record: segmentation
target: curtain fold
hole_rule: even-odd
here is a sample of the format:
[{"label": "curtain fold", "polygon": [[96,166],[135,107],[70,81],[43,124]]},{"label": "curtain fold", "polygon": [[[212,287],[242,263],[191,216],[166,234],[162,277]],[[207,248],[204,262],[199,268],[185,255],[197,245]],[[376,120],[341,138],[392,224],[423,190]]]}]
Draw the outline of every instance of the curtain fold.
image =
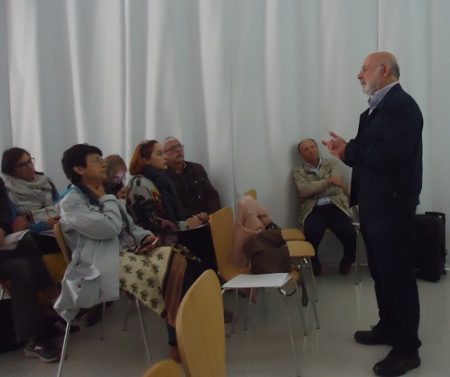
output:
[{"label": "curtain fold", "polygon": [[[221,194],[224,204],[234,206],[235,198],[254,186],[262,203],[280,224],[296,225],[297,201],[291,175],[291,168],[301,162],[295,149],[300,138],[311,137],[320,142],[331,129],[348,138],[355,136],[359,115],[367,105],[356,77],[365,56],[373,50],[390,50],[397,56],[400,64],[402,85],[418,102],[425,116],[424,141],[424,184],[421,209],[450,211],[450,199],[445,189],[450,183],[450,179],[439,174],[447,169],[446,141],[450,137],[447,100],[450,96],[450,77],[447,72],[450,61],[450,34],[446,15],[450,14],[450,3],[445,0],[365,0],[285,0],[281,1],[257,0],[0,0],[0,144],[3,149],[15,145],[26,148],[36,157],[37,166],[53,178],[61,190],[66,184],[60,164],[62,152],[72,144],[82,141],[97,145],[107,154],[119,153],[128,161],[137,143],[144,139],[163,139],[170,135],[178,136],[185,145],[186,159],[203,163]],[[344,177],[349,177],[349,168],[342,166]]]}]

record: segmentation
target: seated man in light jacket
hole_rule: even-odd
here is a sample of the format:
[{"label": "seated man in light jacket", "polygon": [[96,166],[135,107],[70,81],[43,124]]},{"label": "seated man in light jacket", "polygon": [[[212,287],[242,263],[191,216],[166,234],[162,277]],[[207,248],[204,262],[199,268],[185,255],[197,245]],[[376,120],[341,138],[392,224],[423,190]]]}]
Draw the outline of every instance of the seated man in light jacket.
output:
[{"label": "seated man in light jacket", "polygon": [[344,246],[344,254],[340,262],[339,269],[340,273],[344,275],[348,273],[355,259],[356,245],[356,232],[352,225],[352,220],[346,193],[346,188],[335,160],[320,158],[317,143],[312,139],[307,138],[298,143],[298,151],[303,160],[303,164],[293,169],[293,175],[300,202],[299,221],[304,231],[306,239],[314,246],[316,254],[312,261],[314,274],[320,276],[322,269],[318,254],[318,247],[327,228],[333,231]]}]

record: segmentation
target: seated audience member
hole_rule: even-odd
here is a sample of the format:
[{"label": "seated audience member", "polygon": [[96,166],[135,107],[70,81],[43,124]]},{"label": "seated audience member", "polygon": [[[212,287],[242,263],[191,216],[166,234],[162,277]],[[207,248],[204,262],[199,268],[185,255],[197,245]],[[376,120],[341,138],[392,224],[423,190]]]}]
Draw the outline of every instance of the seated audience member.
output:
[{"label": "seated audience member", "polygon": [[[174,248],[159,246],[158,238],[149,231],[135,225],[132,219],[127,213],[124,203],[114,195],[105,193],[104,185],[107,175],[107,169],[100,150],[96,147],[85,144],[78,144],[65,151],[62,161],[64,172],[72,184],[61,201],[61,225],[68,244],[72,251],[72,260],[65,274],[61,295],[55,305],[55,309],[67,320],[74,318],[80,307],[89,307],[107,301],[119,299],[119,286],[135,296],[156,313],[165,316],[168,326],[171,354],[175,359],[179,359],[174,327],[176,314],[182,296],[198,275],[197,266],[188,254],[177,253]],[[66,288],[94,271],[99,278],[91,280],[90,286],[80,288],[76,298]]]},{"label": "seated audience member", "polygon": [[44,291],[52,299],[56,298],[57,290],[44,264],[40,250],[30,233],[26,233],[17,244],[7,242],[4,237],[13,233],[14,209],[9,199],[3,182],[0,178],[0,248],[0,279],[10,281],[12,304],[12,314],[17,341],[25,344],[24,351],[26,356],[38,358],[42,361],[47,363],[59,361],[60,349],[50,342],[49,335],[46,331],[48,319],[43,309],[38,303],[38,290]]},{"label": "seated audience member", "polygon": [[320,275],[322,269],[318,254],[319,245],[327,228],[331,230],[343,244],[344,253],[339,266],[339,272],[344,275],[348,273],[355,259],[356,245],[356,232],[352,225],[352,221],[344,182],[335,160],[320,158],[317,143],[312,139],[307,138],[298,143],[298,152],[304,161],[301,166],[293,169],[293,176],[300,200],[299,222],[303,227],[306,239],[315,247],[316,255],[312,260],[314,275]]},{"label": "seated audience member", "polygon": [[[210,230],[207,225],[199,227],[208,222],[208,218],[197,214],[186,218],[183,213],[177,193],[166,171],[168,166],[167,158],[160,143],[155,140],[148,140],[139,144],[134,151],[130,164],[130,172],[133,176],[128,185],[129,189],[127,197],[127,203],[129,210],[137,224],[161,236],[169,243],[175,238],[182,244],[189,248],[193,253],[201,259],[204,269],[211,268],[217,270]],[[208,239],[205,235],[210,235]]]},{"label": "seated audience member", "polygon": [[37,241],[42,252],[47,253],[59,252],[58,246],[54,237],[40,233],[47,231],[52,231],[53,227],[59,220],[59,213],[55,204],[59,199],[59,195],[54,185],[48,177],[41,173],[35,171],[34,160],[26,150],[17,147],[13,147],[5,151],[2,158],[2,172],[5,176],[5,185],[8,190],[10,198],[17,210],[17,218],[15,224],[15,231],[29,229]]},{"label": "seated audience member", "polygon": [[204,217],[220,209],[221,205],[219,195],[216,190],[209,181],[207,174],[202,165],[189,161],[185,161],[184,152],[184,147],[179,140],[173,137],[169,137],[164,140],[164,151],[166,154],[169,167],[167,171],[174,185],[181,203],[184,218],[199,214]]},{"label": "seated audience member", "polygon": [[105,190],[108,194],[112,194],[116,195],[120,199],[126,199],[127,191],[128,191],[124,183],[126,178],[127,168],[125,161],[118,155],[109,155],[104,159],[107,167],[107,178],[104,184]]}]

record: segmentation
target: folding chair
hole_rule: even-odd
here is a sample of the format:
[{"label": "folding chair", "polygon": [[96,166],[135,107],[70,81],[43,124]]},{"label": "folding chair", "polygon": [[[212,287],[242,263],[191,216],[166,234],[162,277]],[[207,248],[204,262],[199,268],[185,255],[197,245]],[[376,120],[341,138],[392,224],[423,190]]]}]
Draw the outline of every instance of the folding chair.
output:
[{"label": "folding chair", "polygon": [[176,320],[176,330],[178,346],[184,369],[187,377],[225,377],[225,329],[223,313],[223,303],[220,288],[220,284],[216,274],[211,270],[207,270],[193,283],[181,301]]},{"label": "folding chair", "polygon": [[170,359],[166,359],[161,361],[157,363],[144,373],[142,377],[184,377],[182,372],[179,364],[174,361]]},{"label": "folding chair", "polygon": [[[317,330],[320,328],[317,310],[316,302],[318,302],[318,298],[314,275],[312,268],[311,258],[315,255],[315,251],[313,247],[310,243],[305,241],[305,235],[299,228],[282,228],[281,231],[282,238],[286,241],[291,258],[296,261],[298,260],[297,267],[303,272],[301,284],[303,291],[303,303],[305,307],[310,299],[311,301]],[[243,195],[250,195],[253,199],[257,200],[257,193],[255,188],[251,188]],[[311,287],[310,291],[306,288],[307,281],[304,280],[306,276]]]},{"label": "folding chair", "polygon": [[[71,255],[72,255],[71,251],[66,243],[61,227],[62,226],[58,223],[54,225],[54,233],[59,247],[68,265],[72,259]],[[66,326],[62,349],[57,373],[57,377],[61,376],[63,362],[64,362],[67,347],[70,331],[71,321],[67,321]],[[135,300],[137,308],[140,325],[144,343],[146,354],[149,361],[151,363],[151,358],[147,340],[145,327],[141,313],[139,301],[135,295]],[[100,340],[103,340],[104,336],[104,321],[105,307],[106,303],[103,303],[102,313],[101,328],[101,335]]]},{"label": "folding chair", "polygon": [[[222,293],[228,290],[235,290],[235,295],[234,314],[236,311],[238,292],[239,289],[250,289],[250,294],[245,325],[246,330],[250,311],[251,303],[253,295],[253,290],[257,288],[276,288],[282,293],[286,307],[287,319],[294,361],[297,370],[297,355],[288,305],[286,300],[287,296],[285,286],[293,281],[292,277],[287,273],[281,274],[262,274],[256,275],[250,274],[250,267],[236,267],[232,262],[232,251],[234,236],[234,226],[232,209],[227,206],[210,215],[210,223],[219,274],[226,282],[222,286]],[[304,330],[306,334],[306,326],[301,305],[300,306],[300,312]],[[295,286],[298,297],[299,292]]]}]

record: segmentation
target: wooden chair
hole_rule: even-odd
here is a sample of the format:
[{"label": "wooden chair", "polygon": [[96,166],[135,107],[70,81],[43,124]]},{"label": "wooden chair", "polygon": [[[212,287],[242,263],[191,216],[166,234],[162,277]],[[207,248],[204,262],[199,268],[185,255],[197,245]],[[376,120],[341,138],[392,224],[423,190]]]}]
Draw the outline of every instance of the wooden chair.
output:
[{"label": "wooden chair", "polygon": [[71,251],[67,245],[62,232],[61,225],[58,223],[56,223],[53,228],[55,237],[62,254],[67,264],[68,264],[72,261]]},{"label": "wooden chair", "polygon": [[[302,275],[303,280],[302,283],[302,287],[304,290],[304,298],[305,296],[304,305],[306,306],[309,299],[312,299],[312,306],[317,330],[320,328],[316,304],[318,298],[314,275],[313,273],[311,259],[315,255],[315,251],[313,247],[310,243],[305,241],[305,235],[299,228],[282,228],[281,233],[283,238],[286,242],[288,247],[289,253],[291,257],[300,270],[304,272]],[[257,193],[255,188],[251,188],[243,195],[250,195],[253,199],[257,200]],[[304,277],[306,277],[311,287],[310,291],[306,287],[306,283]]]},{"label": "wooden chair", "polygon": [[213,270],[207,270],[193,283],[181,301],[176,320],[176,330],[178,345],[185,372],[187,377],[225,377],[225,329],[223,313],[223,305],[219,280]]},{"label": "wooden chair", "polygon": [[179,364],[174,361],[170,359],[166,359],[159,362],[154,365],[148,370],[144,373],[142,377],[183,377],[183,374]]},{"label": "wooden chair", "polygon": [[[64,257],[64,258],[68,265],[72,260],[72,253],[65,240],[61,225],[58,223],[54,225],[54,233],[59,247]],[[138,299],[135,295],[135,300],[142,334],[146,353],[149,362],[151,362],[151,359],[146,332],[140,308],[140,304]],[[66,328],[61,354],[60,361],[57,373],[57,377],[60,377],[67,347],[70,331],[71,321],[66,323]],[[103,340],[104,336],[104,318],[106,303],[103,303],[102,313],[101,328],[101,333],[100,340]]]},{"label": "wooden chair", "polygon": [[[250,266],[242,267],[235,266],[232,259],[233,255],[234,229],[233,213],[230,207],[225,207],[210,215],[210,224],[212,237],[215,251],[219,275],[227,282],[222,285],[223,294],[226,290],[235,290],[235,301],[233,313],[235,318],[239,289],[250,289],[250,293],[247,310],[247,314],[245,322],[245,330],[247,326],[254,289],[263,288],[274,288],[279,289],[283,296],[286,306],[287,321],[295,366],[296,364],[297,355],[288,305],[286,300],[287,296],[285,286],[294,282],[292,278],[289,274],[264,274],[252,275]],[[306,335],[306,327],[302,309],[300,305],[300,312],[304,330]],[[296,289],[298,295],[300,290]],[[234,328],[234,321],[233,323],[232,332]]]}]

